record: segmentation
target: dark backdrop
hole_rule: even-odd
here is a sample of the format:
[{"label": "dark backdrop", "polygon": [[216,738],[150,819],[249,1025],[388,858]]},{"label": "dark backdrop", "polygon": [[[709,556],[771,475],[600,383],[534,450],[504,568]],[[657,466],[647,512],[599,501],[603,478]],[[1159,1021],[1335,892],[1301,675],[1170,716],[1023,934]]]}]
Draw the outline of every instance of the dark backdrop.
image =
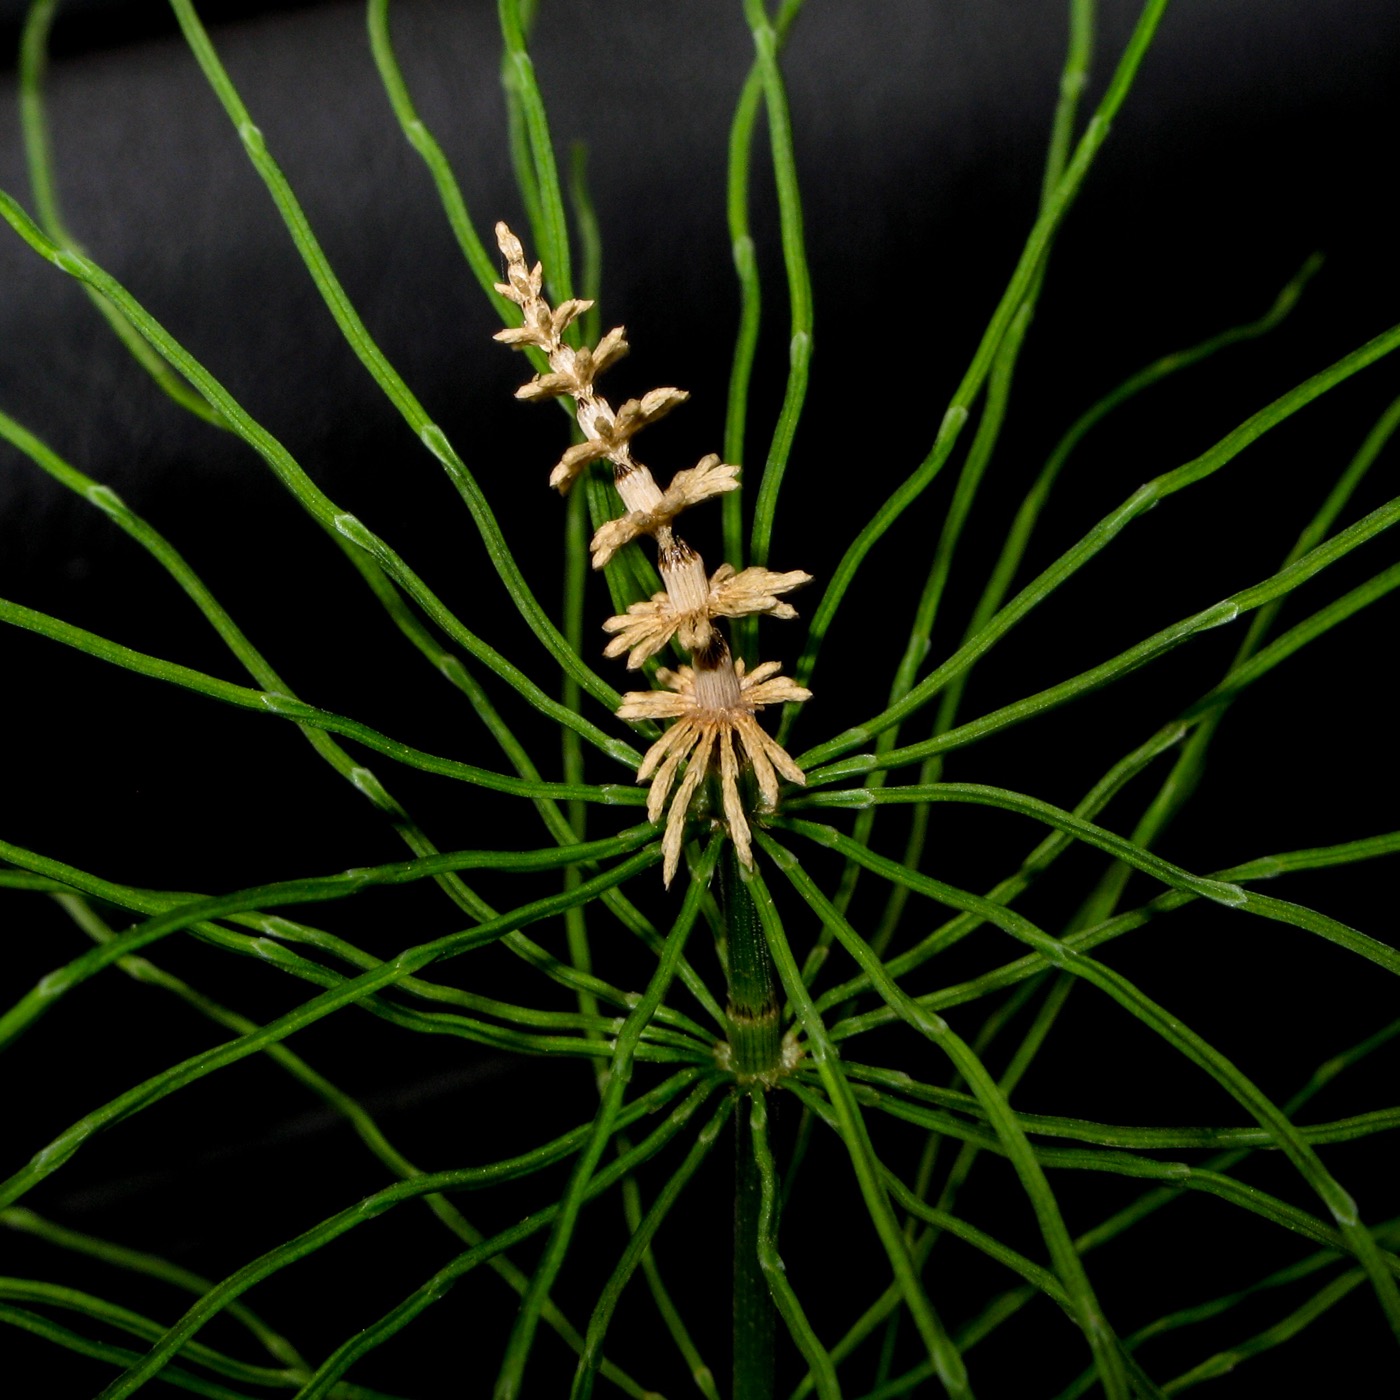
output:
[{"label": "dark backdrop", "polygon": [[[1258,314],[1312,251],[1327,261],[1286,326],[1154,393],[1100,431],[1068,471],[1028,563],[1043,565],[1138,484],[1201,451],[1246,415],[1396,320],[1400,302],[1389,200],[1399,105],[1400,11],[1382,0],[1178,0],[1057,247],[990,488],[972,520],[934,650],[955,643],[1021,490],[1079,409],[1147,360]],[[851,532],[922,456],[1033,217],[1066,24],[1062,0],[812,0],[786,56],[818,313],[810,406],[785,487],[772,563],[828,576]],[[226,121],[159,5],[77,5],[56,32],[50,113],[62,201],[78,235],[282,439],[335,499],[373,523],[489,641],[547,668],[502,595],[455,494],[342,344]],[[431,749],[498,764],[470,714],[364,605],[341,560],[241,444],[181,415],[125,360],[77,288],[6,232],[0,239],[0,404],[170,535],[300,694]],[[560,444],[554,415],[509,401],[524,366],[490,341],[491,315],[458,260],[425,173],[394,125],[368,56],[359,6],[222,5],[206,9],[223,56],[370,329],[477,473],[541,597],[558,597],[560,504],[543,483]],[[286,727],[162,690],[31,636],[0,636],[5,743],[0,828],[9,839],[127,883],[210,891],[399,857],[391,837]],[[586,141],[604,244],[604,317],[627,322],[635,351],[608,383],[618,396],[673,382],[693,401],[644,445],[660,476],[719,446],[736,305],[723,212],[725,132],[751,49],[738,4],[546,0],[533,47],[557,142]],[[34,1196],[36,1208],[102,1234],[141,1240],[215,1275],[381,1181],[345,1131],[265,1071],[244,1067],[225,1092],[188,1094],[111,1134]],[[968,705],[988,709],[1092,665],[1150,630],[1271,572],[1397,383],[1384,362],[1191,493],[1162,506],[981,668]],[[1358,653],[1343,635],[1311,649],[1232,715],[1193,816],[1162,847],[1190,869],[1215,869],[1267,852],[1364,836],[1392,825],[1395,754],[1385,645]],[[1385,1020],[1390,996],[1346,961],[1277,929],[1205,912],[1193,928],[1114,956],[1282,1098],[1322,1059]],[[181,596],[103,517],[0,451],[0,593],[156,653],[234,678],[234,669]],[[521,1144],[575,1121],[582,1101],[545,1072],[359,1025],[349,1043],[317,1030],[303,1049],[346,1056],[343,1077],[430,1166],[499,1155],[479,1124],[514,1103]],[[451,155],[478,225],[523,220],[509,176],[493,4],[396,3],[395,35],[418,106]],[[29,1036],[6,1169],[90,1106],[203,1043],[209,1032],[134,989],[106,1004],[90,989]],[[1219,676],[1239,629],[1224,629],[1112,692],[953,758],[948,776],[1018,787],[1070,807],[1101,769]],[[944,481],[881,546],[829,643],[799,747],[877,710],[951,484]],[[1148,1082],[1164,1123],[1233,1113],[1130,1033],[1111,1073],[1092,1055],[1095,1036],[1124,1031],[1087,993],[1023,1092],[1026,1107],[1120,1118],[1125,1084]],[[785,322],[773,200],[760,159],[753,211],[768,301],[747,460],[760,463],[783,380]],[[377,767],[447,847],[538,837],[464,794]],[[981,887],[1030,839],[1016,824],[963,816],[936,824],[932,862],[957,883]],[[360,1281],[366,1316],[319,1319],[327,1347],[411,1288],[443,1255],[427,1224],[406,1219],[383,1237],[392,1268]],[[1081,1361],[1048,1316],[1046,1353],[979,1348],[973,1370],[989,1394],[1053,1394]],[[9,996],[78,949],[63,920],[36,899],[4,906]],[[1113,1309],[1114,1268],[1162,1278],[1158,1311],[1209,1295],[1214,1273],[1175,1293],[1168,1282],[1201,1263],[1164,1229],[1104,1268],[1108,1309],[1125,1329],[1155,1314]],[[1281,889],[1390,938],[1383,876],[1366,871]],[[427,895],[374,903],[350,931],[390,948],[452,925]],[[417,1395],[450,1394],[445,1358],[482,1344],[448,1303],[422,1332]],[[28,204],[11,68],[0,81],[0,182]],[[264,1016],[291,1003],[257,968],[232,968],[220,993]],[[1102,89],[1137,7],[1106,0],[1090,103]],[[1376,1218],[1387,1213],[1374,1144],[1345,1177]],[[1357,1294],[1339,1327],[1360,1350],[1381,1345],[1375,1305]],[[688,1219],[695,1254],[722,1271],[722,1215]],[[474,1294],[472,1319],[491,1343],[510,1311],[494,1284]],[[1286,1350],[1242,1373],[1240,1396],[1308,1364]],[[797,1218],[785,1247],[819,1269],[829,1241]],[[1278,1243],[1245,1230],[1257,1263],[1220,1269],[1220,1288],[1248,1282]],[[1330,595],[1384,566],[1384,543],[1339,570]],[[1051,923],[1073,907],[1069,883],[1028,908]],[[106,1371],[77,1364],[61,1395],[96,1392]],[[1110,1199],[1070,1183],[1073,1226]],[[1382,460],[1352,515],[1393,495]],[[766,645],[791,665],[796,629],[768,628]],[[172,943],[162,956],[196,980],[204,963]],[[1174,970],[1185,949],[1211,959],[1212,977]],[[21,6],[4,4],[0,24],[12,56]],[[1381,605],[1370,636],[1392,637],[1396,608]],[[717,558],[718,526],[700,523],[696,543]]]}]

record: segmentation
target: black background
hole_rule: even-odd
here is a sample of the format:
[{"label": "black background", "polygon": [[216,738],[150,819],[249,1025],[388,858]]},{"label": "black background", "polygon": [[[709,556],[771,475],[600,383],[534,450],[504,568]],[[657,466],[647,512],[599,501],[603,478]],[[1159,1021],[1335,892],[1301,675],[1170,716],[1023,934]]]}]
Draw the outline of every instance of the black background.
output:
[{"label": "black background", "polygon": [[[1199,453],[1249,413],[1395,321],[1400,303],[1392,214],[1400,12],[1380,0],[1178,0],[1056,249],[991,482],[969,526],[933,652],[955,645],[1019,495],[1077,412],[1147,360],[1261,313],[1310,252],[1328,260],[1285,326],[1151,393],[1100,430],[1070,465],[1027,562],[1041,567],[1143,481]],[[813,0],[785,55],[818,311],[810,404],[785,486],[771,562],[816,574],[807,612],[852,532],[921,458],[1032,221],[1065,33],[1060,0]],[[159,5],[82,6],[56,32],[51,114],[62,201],[87,248],[208,364],[339,503],[371,522],[483,636],[545,679],[544,656],[509,607],[456,495],[341,342],[229,126]],[[501,766],[469,709],[372,613],[341,559],[242,444],[184,418],[124,358],[77,288],[8,234],[0,238],[0,405],[170,535],[299,694],[429,749]],[[540,598],[559,596],[561,504],[544,482],[560,447],[557,415],[510,401],[525,366],[488,339],[495,327],[377,85],[357,6],[208,8],[224,58],[369,328],[481,480]],[[401,857],[391,835],[286,726],[163,688],[8,629],[0,644],[5,747],[0,824],[7,839],[129,884],[212,891]],[[626,320],[634,354],[609,377],[616,398],[675,382],[693,401],[644,443],[660,477],[719,447],[736,304],[723,211],[725,137],[751,48],[738,4],[546,0],[533,47],[557,142],[586,141],[603,234],[605,323]],[[215,1277],[384,1181],[348,1131],[265,1066],[245,1063],[100,1138],[29,1200],[52,1218],[158,1250]],[[1271,573],[1396,386],[1386,361],[1143,520],[979,667],[965,713],[993,708],[1102,660],[1149,631]],[[1232,712],[1193,810],[1163,841],[1165,855],[1199,872],[1394,826],[1393,598],[1292,661]],[[1377,970],[1279,925],[1205,909],[1113,947],[1110,958],[1282,1099],[1322,1060],[1389,1020],[1394,997]],[[449,1040],[424,1045],[367,1018],[312,1030],[297,1048],[361,1096],[426,1167],[489,1160],[578,1122],[591,1091],[586,1069],[500,1059]],[[7,448],[0,455],[0,592],[131,645],[241,680],[195,612],[129,540]],[[93,1105],[212,1040],[204,1023],[127,982],[82,989],[11,1050],[6,1171]],[[1219,630],[1108,692],[952,757],[947,776],[1006,785],[1070,807],[1108,764],[1215,681],[1240,627]],[[478,226],[523,220],[509,177],[493,5],[395,4],[395,37],[420,111],[451,154]],[[1238,1109],[1084,988],[1016,1100],[1023,1108],[1127,1122],[1237,1121]],[[1306,1247],[1195,1198],[1092,1262],[1099,1294],[1119,1330],[1246,1283]],[[878,710],[951,487],[951,473],[882,541],[827,642],[798,749]],[[305,1349],[317,1356],[396,1302],[447,1257],[425,1212],[405,1209],[253,1297],[275,1319],[306,1307]],[[848,1229],[858,1208],[842,1156],[819,1146],[784,1230],[784,1253],[824,1336],[833,1339],[883,1276],[872,1246]],[[486,1393],[513,1296],[485,1275],[455,1292],[364,1371],[364,1382],[421,1396]],[[1337,1374],[1330,1345],[1393,1369],[1379,1312],[1363,1288],[1299,1342],[1212,1384],[1236,1396]],[[543,837],[531,814],[377,760],[373,767],[447,848]],[[1032,1341],[996,1337],[968,1357],[981,1395],[1052,1395],[1083,1365],[1082,1346],[1045,1305]],[[928,868],[962,886],[985,888],[1036,838],[1012,818],[945,807],[936,813]],[[782,388],[785,312],[771,185],[759,159],[753,213],[768,301],[747,453],[752,485]],[[661,1253],[681,1292],[721,1289],[727,1264],[720,1160]],[[40,896],[9,896],[2,919],[9,1001],[81,944]],[[385,953],[455,926],[443,900],[402,890],[326,916],[327,924]],[[1394,941],[1384,863],[1279,883],[1276,890]],[[170,941],[162,962],[253,1016],[277,1015],[301,995],[253,967]],[[1394,1211],[1394,1159],[1383,1137],[1326,1154],[1371,1220]],[[616,1247],[604,1206],[555,1295],[581,1320]],[[950,1246],[932,1292],[954,1325],[1004,1279]],[[967,1215],[1040,1258],[1032,1223],[998,1207],[1010,1172],[993,1163],[966,1197]],[[1395,1058],[1382,1055],[1317,1109],[1328,1118],[1388,1104]],[[1073,1230],[1131,1196],[1126,1183],[1058,1177]],[[1076,855],[1025,909],[1053,929],[1097,867]],[[0,95],[0,182],[28,204],[11,76]],[[1306,591],[1293,620],[1395,557],[1383,539]],[[1237,1320],[1215,1331],[1143,1356],[1162,1379],[1245,1333]],[[1091,102],[1131,29],[1135,6],[1105,2]],[[121,1294],[117,1284],[19,1244],[12,1268]],[[659,1327],[639,1291],[615,1324],[635,1355]],[[75,1360],[42,1393],[95,1394],[111,1371]],[[568,1360],[547,1340],[531,1370],[532,1394],[560,1393]],[[723,1371],[726,1321],[691,1298],[702,1350]],[[1394,455],[1380,460],[1346,520],[1393,496]],[[540,1199],[526,1190],[476,1206],[483,1222],[506,1224]],[[600,969],[635,982],[646,967],[603,936]],[[1250,1179],[1314,1208],[1281,1166],[1259,1163]],[[800,632],[772,626],[763,655],[795,660]],[[686,1394],[679,1365],[658,1347],[656,1387]],[[14,1334],[0,1339],[14,1366],[51,1353]],[[687,534],[717,560],[718,510]],[[550,739],[496,687],[527,739]],[[14,53],[18,7],[5,7],[4,52]],[[1130,828],[1131,801],[1103,819]],[[890,1134],[894,1161],[917,1146]]]}]

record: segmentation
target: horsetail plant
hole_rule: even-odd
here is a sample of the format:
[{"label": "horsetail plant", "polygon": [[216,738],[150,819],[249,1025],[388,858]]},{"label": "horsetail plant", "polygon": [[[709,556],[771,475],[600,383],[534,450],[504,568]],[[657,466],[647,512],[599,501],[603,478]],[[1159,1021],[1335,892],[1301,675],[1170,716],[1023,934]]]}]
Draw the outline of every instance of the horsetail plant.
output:
[{"label": "horsetail plant", "polygon": [[[190,0],[171,0],[187,42],[348,347],[463,502],[502,590],[540,649],[509,656],[427,581],[399,548],[342,505],[184,343],[70,235],[59,211],[41,81],[55,0],[34,0],[22,43],[22,120],[37,216],[0,194],[0,214],[38,256],[83,286],[151,379],[207,433],[231,433],[274,473],[426,666],[394,723],[412,723],[427,684],[445,680],[480,724],[482,751],[438,753],[290,683],[298,637],[276,668],[178,548],[113,490],[3,411],[0,440],[125,533],[184,595],[245,677],[236,681],[3,599],[9,626],[225,708],[230,724],[289,724],[400,846],[349,850],[333,874],[259,869],[198,882],[176,863],[87,871],[70,854],[0,839],[0,894],[52,935],[13,940],[41,963],[0,1009],[0,1044],[44,1102],[17,1126],[0,1215],[15,1261],[0,1277],[0,1334],[96,1370],[47,1373],[42,1393],[120,1400],[156,1381],[223,1400],[273,1395],[385,1400],[491,1393],[721,1400],[970,1397],[982,1374],[1013,1376],[996,1394],[1155,1400],[1309,1343],[1335,1380],[1374,1337],[1400,1333],[1400,1215],[1382,1143],[1400,1122],[1382,1066],[1400,1044],[1400,1020],[1376,1021],[1361,989],[1391,998],[1400,954],[1390,941],[1259,886],[1400,855],[1400,832],[1332,831],[1311,812],[1295,849],[1232,851],[1205,874],[1161,839],[1182,822],[1230,706],[1267,693],[1273,672],[1400,590],[1400,564],[1356,568],[1400,520],[1400,497],[1355,510],[1370,470],[1400,430],[1400,399],[1377,416],[1276,565],[1203,597],[1181,548],[1168,622],[1073,673],[993,706],[969,682],[983,659],[1160,502],[1200,486],[1307,407],[1400,347],[1400,326],[1317,369],[1180,465],[1163,467],[1029,572],[1048,494],[1100,423],[1285,320],[1317,267],[1310,258],[1264,314],[1147,365],[1074,420],[1017,509],[959,642],[938,615],[967,570],[963,532],[993,472],[1053,246],[1157,31],[1167,0],[1147,0],[1091,115],[1080,114],[1096,37],[1095,0],[1069,0],[1069,35],[1036,219],[924,456],[880,485],[888,493],[825,578],[791,678],[755,651],[756,620],[796,618],[788,596],[813,576],[766,566],[814,361],[813,291],[781,53],[802,1],[737,0],[755,46],[729,134],[728,221],[741,304],[723,448],[658,485],[632,440],[688,398],[671,386],[611,406],[597,382],[629,349],[621,326],[598,334],[599,228],[575,160],[578,297],[564,187],[530,50],[535,4],[500,0],[503,73],[513,163],[537,263],[505,222],[494,225],[504,276],[478,234],[446,154],[416,110],[390,37],[389,0],[367,0],[370,45],[390,108],[427,170],[483,302],[536,371],[517,398],[571,400],[572,435],[547,480],[566,500],[563,607],[542,603],[476,475],[362,321]],[[75,1218],[158,1105],[208,1096],[265,1065],[269,1079],[217,1102],[230,1136],[257,1140],[278,1084],[348,1127],[299,1193],[296,1135],[273,1131],[258,1173],[214,1193],[155,1251],[114,1208],[106,1235]],[[1247,634],[1200,686],[1124,699],[1134,742],[1099,773],[1078,731],[1075,801],[980,781],[970,746],[1062,709],[1248,615]],[[975,423],[923,579],[880,594],[893,644],[860,650],[859,719],[800,752],[788,740],[873,549],[923,504]],[[755,491],[742,478],[762,292],[749,203],[759,114],[766,117],[790,316],[786,381]],[[1316,981],[1281,1033],[1317,1062],[1290,1098],[1273,1093],[1269,1043],[1236,1033],[1231,1007],[1292,967],[1281,942],[1356,1024],[1349,1042],[1318,1026]],[[397,1141],[401,1120],[359,1093],[365,1057],[392,1064],[408,1045],[411,1084],[512,1074],[498,1101],[460,1098],[413,1121],[413,1154]],[[602,653],[657,685],[621,694],[586,661],[588,560],[614,598]],[[1216,1097],[1193,1123],[1158,1105],[1137,1062],[1155,1054]],[[683,511],[718,499],[727,559],[712,570],[677,531]],[[1181,968],[1225,1006],[1207,1034],[1177,1003]],[[999,819],[980,853],[1001,876],[975,889],[959,827]],[[1278,632],[1279,608],[1351,567],[1345,588]],[[1308,1107],[1344,1075],[1365,1105],[1325,1120]],[[1269,933],[1240,990],[1222,946]],[[558,731],[560,777],[526,736],[541,720]],[[369,766],[369,756],[412,771],[413,803]],[[1087,1111],[1077,1095],[1122,1065],[1116,1094]],[[882,709],[864,702],[881,656],[893,657]],[[286,755],[270,750],[267,791],[282,801]],[[1352,1311],[1346,1347],[1313,1325]],[[74,1072],[51,1054],[64,1035],[85,1049]],[[648,743],[644,753],[606,728],[620,719]],[[468,823],[470,849],[429,834]],[[139,1030],[151,1054],[120,1061]]]}]

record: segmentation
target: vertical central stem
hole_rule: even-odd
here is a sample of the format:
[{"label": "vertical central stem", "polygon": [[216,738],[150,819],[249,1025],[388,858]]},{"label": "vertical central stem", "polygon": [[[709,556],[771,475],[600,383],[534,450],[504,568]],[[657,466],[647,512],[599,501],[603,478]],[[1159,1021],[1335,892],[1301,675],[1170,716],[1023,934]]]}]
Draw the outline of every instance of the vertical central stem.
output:
[{"label": "vertical central stem", "polygon": [[[755,1157],[748,1097],[744,1096],[734,1117],[736,1152],[733,1296],[733,1400],[771,1400],[775,1392],[775,1311],[758,1260],[758,1238],[761,1204],[761,1180]],[[755,1094],[766,1092],[757,1084],[748,1093]]]},{"label": "vertical central stem", "polygon": [[[781,1011],[776,974],[754,903],[733,845],[728,844],[721,858],[721,896],[727,934],[729,994],[726,1012],[734,1073],[750,1094],[763,1094],[781,1067]],[[775,1313],[758,1254],[762,1184],[755,1159],[749,1111],[743,1104],[734,1117],[736,1152],[733,1286],[733,1400],[773,1400],[775,1380]]]},{"label": "vertical central stem", "polygon": [[781,1066],[781,1027],[776,975],[756,909],[733,845],[729,844],[721,857],[723,905],[728,938],[728,1002],[726,1013],[734,1070],[741,1082],[774,1077]]}]

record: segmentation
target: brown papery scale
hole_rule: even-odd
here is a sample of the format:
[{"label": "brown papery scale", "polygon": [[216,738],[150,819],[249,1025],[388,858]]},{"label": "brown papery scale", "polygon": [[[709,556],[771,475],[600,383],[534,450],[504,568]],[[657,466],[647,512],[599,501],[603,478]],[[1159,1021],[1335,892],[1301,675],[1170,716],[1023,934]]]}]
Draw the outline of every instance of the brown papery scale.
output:
[{"label": "brown papery scale", "polygon": [[686,815],[705,775],[718,774],[724,822],[742,863],[752,865],[750,830],[739,787],[741,765],[751,766],[762,805],[771,811],[779,799],[779,776],[802,785],[806,777],[787,753],[759,724],[755,715],[767,706],[808,700],[810,692],[781,674],[778,662],[764,662],[750,672],[734,657],[715,619],[755,614],[791,619],[796,611],[779,596],[811,580],[802,570],[780,573],[756,566],[736,572],[728,563],[708,575],[702,557],[674,532],[673,521],[692,505],[738,488],[739,468],[712,455],[677,473],[663,492],[646,466],[631,455],[631,438],[689,397],[677,388],[661,388],[623,403],[616,411],[595,391],[596,376],[627,352],[623,327],[611,329],[592,350],[565,345],[563,333],[593,302],[571,299],[552,309],[542,294],[542,267],[527,265],[521,243],[503,222],[494,230],[507,266],[507,280],[496,289],[523,310],[523,325],[498,332],[495,339],[516,347],[535,345],[546,355],[550,367],[516,392],[521,399],[571,397],[584,441],[569,448],[551,472],[549,484],[564,494],[593,461],[609,460],[626,513],[600,527],[590,544],[594,569],[602,568],[623,545],[645,534],[656,540],[658,571],[666,589],[602,624],[611,637],[603,653],[612,658],[626,653],[628,669],[636,669],[674,639],[689,653],[690,664],[656,672],[663,690],[627,692],[616,714],[623,719],[675,720],[647,752],[638,770],[638,781],[650,781],[647,809],[650,820],[657,822],[671,797],[663,843],[665,881],[668,887],[679,865]]}]

